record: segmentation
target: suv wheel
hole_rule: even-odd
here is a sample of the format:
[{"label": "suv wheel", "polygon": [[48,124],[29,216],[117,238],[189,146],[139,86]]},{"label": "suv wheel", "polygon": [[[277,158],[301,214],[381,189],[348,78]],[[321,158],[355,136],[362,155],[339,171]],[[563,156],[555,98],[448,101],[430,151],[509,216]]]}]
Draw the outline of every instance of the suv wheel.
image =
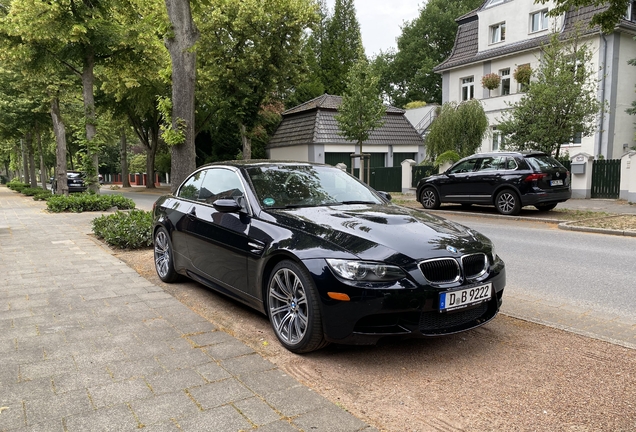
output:
[{"label": "suv wheel", "polygon": [[431,187],[426,187],[420,195],[420,201],[424,208],[429,209],[436,209],[440,207],[440,203],[438,195],[436,191]]},{"label": "suv wheel", "polygon": [[518,215],[521,209],[520,200],[517,194],[513,191],[509,189],[505,189],[498,193],[495,199],[495,205],[499,213],[503,215]]}]

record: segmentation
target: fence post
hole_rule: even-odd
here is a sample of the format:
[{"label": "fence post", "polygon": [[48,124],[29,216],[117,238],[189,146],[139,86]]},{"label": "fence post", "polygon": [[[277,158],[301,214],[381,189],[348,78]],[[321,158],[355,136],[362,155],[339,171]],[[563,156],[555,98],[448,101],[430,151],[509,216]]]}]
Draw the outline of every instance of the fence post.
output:
[{"label": "fence post", "polygon": [[587,153],[579,153],[571,157],[571,172],[572,174],[571,179],[572,198],[589,199],[591,196],[592,172],[594,157]]},{"label": "fence post", "polygon": [[[631,151],[626,158],[626,169],[627,173],[626,175],[628,179],[627,184],[627,193],[625,197],[626,200],[631,203],[636,203],[636,151]],[[622,191],[622,183],[621,181],[621,193]]]},{"label": "fence post", "polygon": [[410,193],[412,190],[412,179],[413,167],[416,163],[413,159],[406,159],[401,162],[402,173],[401,180],[401,185],[402,193]]},{"label": "fence post", "polygon": [[631,174],[636,168],[631,169],[631,156],[636,155],[636,151],[631,151],[624,154],[621,158],[621,167],[620,186],[619,199],[628,200],[628,196],[630,188],[631,180]]}]

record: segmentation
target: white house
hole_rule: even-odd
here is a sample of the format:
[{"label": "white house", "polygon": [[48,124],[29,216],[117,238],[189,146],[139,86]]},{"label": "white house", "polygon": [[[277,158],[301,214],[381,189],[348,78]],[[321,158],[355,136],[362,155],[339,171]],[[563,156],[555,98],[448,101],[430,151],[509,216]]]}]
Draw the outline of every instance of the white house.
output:
[{"label": "white house", "polygon": [[[625,112],[636,98],[636,67],[628,64],[628,60],[636,58],[636,0],[631,0],[624,19],[619,23],[611,34],[603,34],[598,27],[590,28],[589,23],[594,14],[607,8],[607,6],[591,6],[579,8],[557,17],[548,17],[547,13],[555,4],[551,1],[544,4],[537,4],[532,0],[486,0],[479,8],[457,19],[459,26],[453,51],[448,59],[436,67],[435,71],[443,75],[443,102],[467,100],[473,98],[481,100],[491,126],[491,133],[482,144],[481,151],[498,150],[501,140],[496,128],[504,110],[509,109],[509,104],[519,101],[523,94],[521,85],[513,79],[514,70],[519,66],[528,64],[535,70],[539,64],[540,46],[548,42],[552,32],[570,32],[579,22],[582,35],[594,53],[594,70],[598,69],[598,99],[607,102],[608,110],[598,115],[598,126],[596,134],[590,137],[577,137],[562,147],[572,155],[583,152],[609,159],[620,158],[628,149],[636,144],[634,124],[636,117]],[[491,91],[482,87],[481,78],[488,73],[498,73],[502,79],[499,88]]]}]

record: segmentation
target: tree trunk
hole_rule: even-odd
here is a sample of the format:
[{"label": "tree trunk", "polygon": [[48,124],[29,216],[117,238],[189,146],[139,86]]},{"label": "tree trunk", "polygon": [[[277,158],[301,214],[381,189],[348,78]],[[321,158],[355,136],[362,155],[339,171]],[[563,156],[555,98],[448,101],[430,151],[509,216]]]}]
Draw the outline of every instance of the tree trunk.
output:
[{"label": "tree trunk", "polygon": [[28,132],[25,136],[25,145],[28,159],[29,179],[29,183],[32,188],[37,188],[37,179],[35,165],[35,160],[33,148],[33,136],[32,132]]},{"label": "tree trunk", "polygon": [[250,160],[251,158],[251,139],[247,134],[246,128],[244,124],[240,123],[240,128],[242,143],[242,147],[243,159],[246,160]]},{"label": "tree trunk", "polygon": [[67,150],[65,128],[63,121],[60,114],[59,101],[58,97],[52,97],[51,102],[51,115],[56,142],[56,171],[54,181],[56,184],[56,193],[61,194],[68,195],[67,172],[67,167],[66,156]]},{"label": "tree trunk", "polygon": [[98,158],[98,150],[93,142],[96,132],[96,123],[94,93],[94,68],[95,62],[94,55],[92,48],[88,47],[84,59],[84,66],[82,72],[82,80],[84,108],[86,125],[85,126],[88,156],[92,159],[92,169],[88,177],[89,189],[98,194],[100,185],[98,178],[99,163]]},{"label": "tree trunk", "polygon": [[174,193],[180,184],[196,167],[195,138],[195,91],[196,69],[196,53],[193,48],[199,36],[192,19],[190,4],[189,0],[165,0],[167,11],[173,30],[172,37],[166,38],[165,44],[170,54],[172,65],[172,127],[176,130],[180,130],[184,135],[185,139],[182,144],[173,145],[171,151],[172,160],[171,165],[171,189]]},{"label": "tree trunk", "polygon": [[22,180],[23,183],[28,184],[30,183],[29,175],[28,162],[28,157],[26,149],[25,140],[26,139],[21,139],[20,142],[20,147],[22,160],[23,170],[23,174],[24,178]]},{"label": "tree trunk", "polygon": [[47,174],[44,159],[42,147],[41,134],[36,124],[35,132],[37,137],[37,141],[40,163],[40,177],[41,187],[45,190],[47,190],[47,186],[46,186],[48,178],[47,179]]},{"label": "tree trunk", "polygon": [[158,148],[159,138],[159,132],[158,128],[152,130],[150,136],[150,141],[149,145],[146,150],[146,171],[147,177],[146,188],[155,188],[154,179],[155,175],[154,164],[155,166],[156,153]]},{"label": "tree trunk", "polygon": [[121,146],[121,155],[120,159],[122,175],[122,186],[127,188],[131,187],[129,179],[128,163],[127,158],[127,143],[125,130],[126,129],[122,128],[120,140]]}]

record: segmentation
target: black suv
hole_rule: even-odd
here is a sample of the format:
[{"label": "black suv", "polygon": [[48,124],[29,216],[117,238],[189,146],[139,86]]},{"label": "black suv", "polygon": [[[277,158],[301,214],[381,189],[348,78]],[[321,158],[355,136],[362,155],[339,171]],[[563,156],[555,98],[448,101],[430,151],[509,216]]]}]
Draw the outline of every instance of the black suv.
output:
[{"label": "black suv", "polygon": [[419,181],[417,188],[417,200],[427,209],[436,209],[443,203],[479,204],[494,205],[502,215],[517,215],[523,206],[533,205],[539,210],[547,211],[555,208],[557,204],[571,198],[570,172],[554,158],[542,152],[494,152],[476,154],[460,160],[443,173],[425,178]]},{"label": "black suv", "polygon": [[[67,173],[67,182],[69,193],[74,192],[83,192],[87,190],[87,187],[85,181],[85,173],[81,172],[69,171]],[[52,193],[56,194],[56,185],[55,177],[51,177],[51,189]]]}]

